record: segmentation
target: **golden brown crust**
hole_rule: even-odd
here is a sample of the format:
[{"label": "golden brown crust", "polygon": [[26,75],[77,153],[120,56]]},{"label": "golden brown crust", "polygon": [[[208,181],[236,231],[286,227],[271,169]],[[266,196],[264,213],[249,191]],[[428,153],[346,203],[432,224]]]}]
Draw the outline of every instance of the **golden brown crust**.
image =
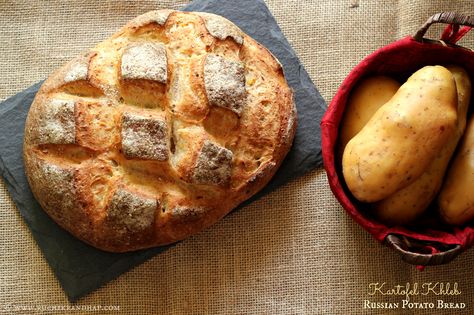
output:
[{"label": "golden brown crust", "polygon": [[278,168],[290,148],[296,129],[296,111],[291,90],[286,83],[281,66],[268,50],[256,42],[228,20],[213,14],[165,10],[150,12],[134,19],[110,38],[55,71],[45,82],[38,93],[29,112],[25,129],[24,151],[25,167],[32,191],[45,211],[60,225],[85,242],[106,251],[123,252],[172,243],[193,234],[214,223],[266,185]]}]

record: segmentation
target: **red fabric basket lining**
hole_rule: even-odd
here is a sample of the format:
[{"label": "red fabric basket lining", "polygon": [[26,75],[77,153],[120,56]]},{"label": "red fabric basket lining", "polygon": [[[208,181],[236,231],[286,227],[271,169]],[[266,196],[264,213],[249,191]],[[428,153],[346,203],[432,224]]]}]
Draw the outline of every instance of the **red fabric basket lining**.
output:
[{"label": "red fabric basket lining", "polygon": [[367,212],[358,210],[362,208],[351,195],[344,183],[340,166],[335,164],[335,150],[338,139],[339,125],[343,115],[350,92],[359,81],[364,77],[381,74],[404,80],[412,73],[426,65],[437,65],[458,64],[465,68],[474,80],[474,52],[460,48],[456,48],[430,43],[421,43],[408,36],[376,51],[367,57],[351,71],[338,90],[321,122],[322,136],[322,151],[324,164],[327,174],[330,187],[336,197],[344,208],[354,220],[375,237],[378,241],[383,242],[387,234],[397,234],[423,241],[432,241],[448,245],[460,244],[463,249],[470,247],[474,240],[474,226],[437,229],[416,229],[400,227],[388,227],[366,214]]}]

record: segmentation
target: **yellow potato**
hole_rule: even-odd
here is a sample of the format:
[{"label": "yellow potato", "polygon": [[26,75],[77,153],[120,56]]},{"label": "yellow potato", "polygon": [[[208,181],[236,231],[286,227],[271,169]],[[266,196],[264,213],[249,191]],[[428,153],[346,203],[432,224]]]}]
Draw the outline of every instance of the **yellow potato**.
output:
[{"label": "yellow potato", "polygon": [[471,117],[459,149],[452,163],[449,168],[446,179],[441,190],[438,201],[441,215],[447,223],[454,225],[461,225],[474,218],[474,128],[474,117]]},{"label": "yellow potato", "polygon": [[355,88],[350,97],[344,115],[339,133],[339,150],[341,158],[346,145],[366,124],[376,111],[383,105],[390,100],[399,88],[400,84],[395,80],[386,76],[374,76],[361,81]]},{"label": "yellow potato", "polygon": [[459,119],[458,124],[458,130],[461,134],[461,137],[464,132],[466,127],[467,118],[467,114],[471,97],[471,89],[472,91],[471,81],[469,75],[462,67],[458,66],[451,65],[446,68],[451,71],[455,79],[457,90],[459,104],[458,107],[458,114],[460,117],[464,117],[464,119]]},{"label": "yellow potato", "polygon": [[429,168],[417,180],[388,197],[378,202],[373,205],[375,215],[383,221],[392,224],[405,224],[412,221],[425,211],[441,188],[443,178],[454,151],[465,129],[467,112],[469,106],[471,91],[471,84],[469,76],[465,70],[458,66],[448,66],[447,69],[451,71],[456,83],[458,98],[458,111],[457,131],[455,136],[453,136],[432,162]]},{"label": "yellow potato", "polygon": [[412,183],[427,170],[431,162],[456,132],[457,116],[457,93],[454,78],[450,71],[441,66],[426,66],[413,74],[400,88],[394,96],[376,112],[364,127],[346,146],[343,156],[343,173],[347,186],[357,199],[364,202],[374,202],[384,199],[400,189]]}]

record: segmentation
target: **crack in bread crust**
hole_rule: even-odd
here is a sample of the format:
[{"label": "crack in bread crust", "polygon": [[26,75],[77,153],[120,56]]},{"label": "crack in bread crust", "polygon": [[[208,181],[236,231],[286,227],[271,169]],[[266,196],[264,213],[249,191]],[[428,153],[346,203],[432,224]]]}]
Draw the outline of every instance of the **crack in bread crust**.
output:
[{"label": "crack in bread crust", "polygon": [[270,52],[240,30],[236,25],[222,17],[209,13],[164,10],[149,12],[131,21],[115,34],[59,69],[46,80],[31,106],[25,127],[24,150],[25,169],[32,191],[46,212],[60,225],[82,240],[100,249],[115,252],[123,252],[172,243],[194,234],[211,225],[258,191],[270,180],[290,148],[295,132],[297,118],[291,90],[286,81],[280,64]]}]

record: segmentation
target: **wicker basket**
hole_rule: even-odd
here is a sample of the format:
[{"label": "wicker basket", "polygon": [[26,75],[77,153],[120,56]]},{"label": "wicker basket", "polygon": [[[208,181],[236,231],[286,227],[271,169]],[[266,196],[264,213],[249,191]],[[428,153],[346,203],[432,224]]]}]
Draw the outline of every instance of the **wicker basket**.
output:
[{"label": "wicker basket", "polygon": [[[434,14],[419,30],[414,36],[408,36],[376,51],[367,57],[352,70],[340,87],[321,122],[322,136],[323,159],[330,186],[334,194],[349,215],[377,239],[400,253],[403,260],[409,263],[422,266],[443,264],[450,261],[474,243],[474,224],[467,225],[462,227],[449,227],[443,224],[432,223],[409,228],[400,226],[389,227],[379,222],[364,211],[364,205],[356,201],[345,185],[341,169],[341,165],[337,165],[335,157],[339,126],[351,91],[360,80],[368,76],[384,74],[405,81],[410,74],[426,65],[445,64],[458,64],[464,67],[474,80],[474,51],[456,45],[455,43],[474,26],[474,18],[450,12]],[[439,40],[430,40],[423,37],[432,23],[444,23],[449,24]],[[429,210],[432,214],[437,213],[434,204]]]}]

